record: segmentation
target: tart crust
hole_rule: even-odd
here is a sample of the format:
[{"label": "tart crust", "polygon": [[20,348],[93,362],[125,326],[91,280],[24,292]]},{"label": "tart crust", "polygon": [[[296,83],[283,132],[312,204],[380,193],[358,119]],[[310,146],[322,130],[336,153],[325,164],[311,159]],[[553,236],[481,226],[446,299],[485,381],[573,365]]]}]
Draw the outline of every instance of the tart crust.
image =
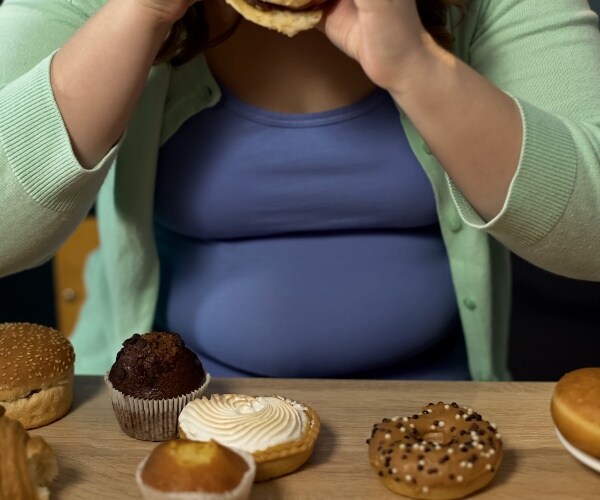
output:
[{"label": "tart crust", "polygon": [[320,420],[317,414],[310,408],[304,405],[304,410],[307,417],[307,424],[303,436],[298,440],[278,445],[262,450],[254,452],[253,456],[257,465],[257,472],[255,478],[256,482],[272,479],[292,472],[306,462],[313,452],[314,445],[319,433],[320,427]]},{"label": "tart crust", "polygon": [[[296,440],[269,447],[265,449],[251,452],[257,466],[255,478],[255,482],[265,481],[288,474],[294,471],[307,461],[313,452],[314,446],[320,430],[320,419],[316,412],[311,408],[301,403],[307,419],[306,427],[301,438]],[[180,438],[189,439],[193,439],[187,435],[179,425],[179,434]]]}]

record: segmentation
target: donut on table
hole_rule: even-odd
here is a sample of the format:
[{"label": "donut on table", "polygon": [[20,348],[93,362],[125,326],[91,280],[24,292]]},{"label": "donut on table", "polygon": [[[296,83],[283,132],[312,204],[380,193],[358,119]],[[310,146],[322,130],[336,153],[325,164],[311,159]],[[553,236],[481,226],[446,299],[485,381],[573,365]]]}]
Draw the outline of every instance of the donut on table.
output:
[{"label": "donut on table", "polygon": [[469,408],[464,408],[453,402],[449,404],[440,402],[436,404],[431,403],[412,416],[387,418],[373,426],[371,437],[367,441],[370,461],[386,487],[399,494],[419,499],[455,499],[464,497],[486,486],[495,476],[502,458],[502,444],[501,437],[494,424],[483,419],[481,415]]}]

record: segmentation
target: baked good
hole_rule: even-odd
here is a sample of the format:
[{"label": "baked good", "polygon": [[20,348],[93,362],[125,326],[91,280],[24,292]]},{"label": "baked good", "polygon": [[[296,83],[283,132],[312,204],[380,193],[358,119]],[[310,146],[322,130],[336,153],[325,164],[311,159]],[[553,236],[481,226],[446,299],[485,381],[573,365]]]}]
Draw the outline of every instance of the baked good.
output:
[{"label": "baked good", "polygon": [[225,0],[228,4],[246,19],[261,26],[272,29],[289,36],[295,36],[298,32],[310,29],[317,25],[322,17],[324,8],[331,0]]},{"label": "baked good", "polygon": [[210,381],[210,375],[206,373],[197,355],[186,347],[181,337],[175,332],[151,332],[140,335],[136,334],[125,341],[105,379],[110,391],[114,411],[122,430],[130,436],[141,440],[162,441],[177,437],[177,418],[181,410],[187,403],[201,394]]},{"label": "baked good", "polygon": [[172,332],[152,332],[141,335],[135,334],[123,343],[123,347],[118,353],[115,361],[110,370],[108,377],[114,388],[125,394],[138,398],[147,399],[163,399],[176,397],[193,391],[204,384],[206,378],[206,374],[197,355],[186,347],[179,334]]},{"label": "baked good", "polygon": [[551,402],[551,412],[552,418],[557,428],[564,438],[577,448],[593,457],[600,458],[600,367],[590,367],[574,370],[562,376],[555,386]]},{"label": "baked good", "polygon": [[281,396],[252,396],[237,394],[214,394],[209,397],[202,397],[191,402],[184,408],[179,417],[179,429],[180,437],[199,441],[207,441],[213,439],[224,445],[252,453],[257,466],[255,481],[262,481],[278,477],[294,471],[307,461],[312,453],[320,428],[320,421],[316,412],[306,405]]},{"label": "baked good", "polygon": [[4,406],[9,417],[17,419],[28,429],[44,426],[64,416],[72,405],[75,354],[72,345],[64,335],[50,327],[29,323],[1,323],[0,328],[0,404]]},{"label": "baked good", "polygon": [[248,499],[253,482],[256,468],[253,457],[248,453],[226,447],[214,441],[200,442],[178,439],[159,444],[141,463],[136,474],[136,480],[145,499],[183,499],[187,500]]},{"label": "baked good", "polygon": [[30,437],[24,427],[19,421],[6,416],[4,407],[0,406],[0,500],[46,500],[50,497],[48,487],[58,474],[58,466],[52,449],[41,436]]},{"label": "baked good", "polygon": [[386,418],[373,426],[371,436],[367,441],[369,448],[369,460],[385,486],[399,494],[414,498],[427,499],[453,499],[462,498],[485,487],[494,478],[502,459],[503,449],[501,438],[494,424],[483,419],[481,415],[469,408],[462,407],[455,403],[448,404],[441,402],[436,404],[430,403],[415,414],[403,417]]}]

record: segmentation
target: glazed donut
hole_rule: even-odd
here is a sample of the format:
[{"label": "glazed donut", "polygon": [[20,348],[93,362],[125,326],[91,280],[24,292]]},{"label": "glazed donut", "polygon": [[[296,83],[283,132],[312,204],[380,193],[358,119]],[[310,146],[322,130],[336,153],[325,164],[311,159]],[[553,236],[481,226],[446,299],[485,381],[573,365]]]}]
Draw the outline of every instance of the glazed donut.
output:
[{"label": "glazed donut", "polygon": [[427,499],[457,499],[468,495],[486,486],[494,478],[502,458],[502,441],[495,425],[483,419],[481,415],[469,408],[460,407],[456,402],[449,404],[439,402],[435,404],[431,403],[412,416],[387,418],[373,426],[371,437],[367,440],[370,462],[377,472],[384,485],[396,493],[414,498]]},{"label": "glazed donut", "polygon": [[552,418],[557,428],[567,441],[580,450],[592,456],[600,458],[600,367],[593,368],[589,367],[575,370],[564,375],[555,386],[551,402],[551,412]]}]

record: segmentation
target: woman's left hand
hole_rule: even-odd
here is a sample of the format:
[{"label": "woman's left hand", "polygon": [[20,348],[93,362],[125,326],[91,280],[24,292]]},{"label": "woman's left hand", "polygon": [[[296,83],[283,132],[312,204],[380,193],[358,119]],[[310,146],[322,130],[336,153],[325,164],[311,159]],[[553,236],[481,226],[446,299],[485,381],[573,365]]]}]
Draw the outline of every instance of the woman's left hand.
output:
[{"label": "woman's left hand", "polygon": [[406,77],[416,65],[423,64],[432,54],[431,48],[435,43],[422,24],[417,9],[415,0],[338,0],[328,13],[321,25],[321,29],[336,46],[348,55],[358,61],[369,78],[377,85],[397,95],[405,92]]}]

